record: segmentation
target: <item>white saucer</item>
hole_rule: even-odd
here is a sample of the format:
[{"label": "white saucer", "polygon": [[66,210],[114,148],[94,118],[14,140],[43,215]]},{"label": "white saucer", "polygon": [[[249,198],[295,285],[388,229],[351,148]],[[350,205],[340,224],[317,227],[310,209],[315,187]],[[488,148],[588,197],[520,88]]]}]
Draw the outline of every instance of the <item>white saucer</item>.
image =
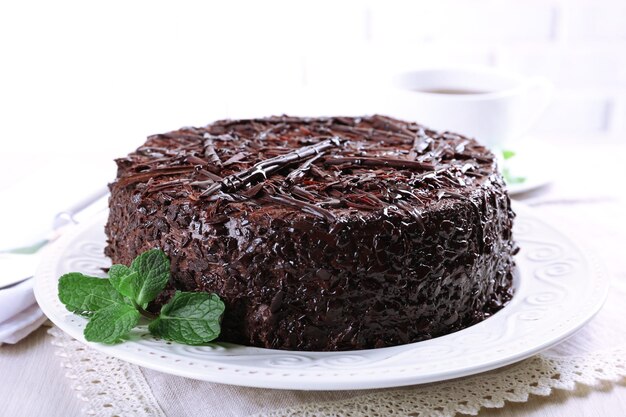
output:
[{"label": "white saucer", "polygon": [[555,156],[552,147],[536,139],[530,138],[525,138],[514,143],[501,146],[500,148],[515,152],[514,156],[507,160],[502,157],[502,151],[499,149],[492,150],[498,158],[498,164],[501,172],[508,168],[511,177],[523,178],[522,181],[507,182],[508,191],[510,195],[515,195],[524,193],[538,189],[551,183],[553,179],[552,167],[554,162],[549,159]]}]

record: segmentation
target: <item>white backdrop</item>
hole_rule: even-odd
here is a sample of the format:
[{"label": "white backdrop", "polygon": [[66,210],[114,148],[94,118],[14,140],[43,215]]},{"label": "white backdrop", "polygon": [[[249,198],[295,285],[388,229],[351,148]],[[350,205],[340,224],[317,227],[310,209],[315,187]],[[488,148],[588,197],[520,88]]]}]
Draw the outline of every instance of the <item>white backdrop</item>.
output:
[{"label": "white backdrop", "polygon": [[258,107],[257,113],[264,114],[263,100],[273,98],[266,90],[342,85],[360,82],[366,94],[368,87],[383,82],[381,75],[401,68],[443,64],[481,64],[511,69],[527,74],[548,76],[558,87],[558,95],[534,131],[563,137],[598,134],[607,140],[623,141],[626,125],[626,3],[622,0],[483,0],[405,1],[397,0],[289,2],[280,0],[215,2],[117,1],[98,2],[26,0],[0,3],[0,127],[4,149],[30,149],[33,142],[43,149],[57,149],[58,145],[94,149],[128,150],[150,133],[237,114],[238,103],[224,103],[235,94]]}]

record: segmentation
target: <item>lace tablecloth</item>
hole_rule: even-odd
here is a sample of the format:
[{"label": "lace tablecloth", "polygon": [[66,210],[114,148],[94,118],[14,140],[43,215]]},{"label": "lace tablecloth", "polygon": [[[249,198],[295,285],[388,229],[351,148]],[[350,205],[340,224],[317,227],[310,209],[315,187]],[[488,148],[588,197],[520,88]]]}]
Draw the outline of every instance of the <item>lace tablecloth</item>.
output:
[{"label": "lace tablecloth", "polygon": [[[85,414],[97,416],[235,416],[248,415],[281,416],[289,415],[308,416],[452,416],[458,413],[474,415],[483,407],[492,408],[505,406],[507,402],[525,402],[531,394],[547,396],[555,389],[574,390],[577,384],[594,386],[604,381],[623,382],[626,377],[626,303],[626,267],[624,259],[626,246],[626,205],[624,201],[625,186],[619,184],[626,175],[621,165],[606,164],[616,171],[604,173],[616,183],[592,183],[585,173],[566,169],[553,187],[525,195],[524,200],[535,208],[539,214],[560,223],[574,238],[584,240],[605,263],[612,280],[610,295],[601,312],[586,326],[567,341],[541,354],[516,364],[483,374],[439,383],[384,390],[323,392],[284,391],[238,387],[197,381],[168,375],[129,364],[94,351],[67,336],[55,327],[50,330],[59,355],[75,390],[84,403]],[[587,158],[583,150],[578,156],[581,161]],[[575,165],[576,157],[569,161]]]}]

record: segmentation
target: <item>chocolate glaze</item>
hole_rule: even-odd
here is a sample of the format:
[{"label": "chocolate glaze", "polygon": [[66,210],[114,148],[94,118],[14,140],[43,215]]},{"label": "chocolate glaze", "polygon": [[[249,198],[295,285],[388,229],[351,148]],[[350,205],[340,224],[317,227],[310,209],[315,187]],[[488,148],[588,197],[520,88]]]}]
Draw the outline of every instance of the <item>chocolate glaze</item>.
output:
[{"label": "chocolate glaze", "polygon": [[499,310],[511,297],[511,273],[516,249],[511,232],[514,215],[493,155],[476,141],[454,133],[432,131],[420,125],[377,115],[359,118],[342,117],[307,119],[283,116],[264,119],[219,121],[202,128],[186,128],[149,137],[145,144],[127,157],[118,160],[118,179],[111,184],[110,214],[106,229],[108,240],[106,253],[114,263],[128,264],[137,254],[154,247],[162,248],[171,258],[172,279],[167,289],[150,308],[155,309],[167,300],[173,289],[216,292],[227,304],[220,340],[267,348],[326,351],[384,347],[413,342],[443,335],[477,323]]}]

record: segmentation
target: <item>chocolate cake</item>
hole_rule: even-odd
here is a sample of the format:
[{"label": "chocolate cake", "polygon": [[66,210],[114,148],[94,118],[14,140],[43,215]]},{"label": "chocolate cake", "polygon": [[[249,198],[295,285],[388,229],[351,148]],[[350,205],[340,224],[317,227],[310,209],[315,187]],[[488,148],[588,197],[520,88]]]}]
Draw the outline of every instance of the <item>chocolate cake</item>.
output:
[{"label": "chocolate cake", "polygon": [[476,141],[454,133],[433,131],[421,125],[378,115],[367,117],[296,118],[287,116],[245,120],[222,120],[201,128],[186,128],[149,137],[145,144],[125,158],[118,159],[118,178],[111,184],[110,213],[106,229],[108,240],[106,253],[114,263],[128,264],[137,254],[152,248],[162,248],[171,258],[172,278],[168,288],[150,308],[157,309],[175,290],[215,292],[227,303],[220,340],[265,348],[324,351],[377,348],[414,342],[447,334],[479,322],[501,309],[511,296],[513,256],[517,250],[511,233],[514,216],[502,177],[497,170],[494,155]]}]

